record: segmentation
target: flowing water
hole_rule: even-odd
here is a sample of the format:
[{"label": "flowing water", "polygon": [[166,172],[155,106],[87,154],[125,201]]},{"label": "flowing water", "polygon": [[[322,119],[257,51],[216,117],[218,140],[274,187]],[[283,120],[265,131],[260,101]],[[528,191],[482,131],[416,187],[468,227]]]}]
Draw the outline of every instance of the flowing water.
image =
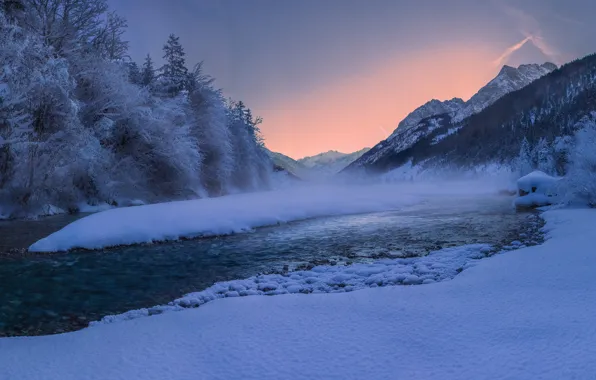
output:
[{"label": "flowing water", "polygon": [[[151,245],[124,247],[92,252],[86,251],[46,255],[30,255],[0,259],[0,336],[49,334],[79,329],[103,316],[166,303],[186,293],[203,289],[219,281],[248,277],[259,273],[280,272],[321,264],[342,265],[390,256],[419,256],[440,248],[473,243],[487,243],[501,246],[519,238],[520,232],[528,233],[528,215],[516,213],[511,206],[511,199],[504,197],[456,199],[446,204],[429,201],[397,211],[313,219],[258,229],[252,233]],[[0,225],[0,247],[23,247],[59,228],[73,217],[64,216],[35,222],[5,222]],[[525,243],[537,243],[538,236],[530,234]]]}]

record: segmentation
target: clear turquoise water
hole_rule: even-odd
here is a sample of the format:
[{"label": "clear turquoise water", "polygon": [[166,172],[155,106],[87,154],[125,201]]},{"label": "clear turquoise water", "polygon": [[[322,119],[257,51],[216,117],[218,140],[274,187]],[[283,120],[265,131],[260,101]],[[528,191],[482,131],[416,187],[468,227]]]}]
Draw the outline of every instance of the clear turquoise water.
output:
[{"label": "clear turquoise water", "polygon": [[[392,212],[315,219],[258,229],[252,233],[147,246],[125,247],[102,251],[35,256],[0,260],[0,336],[49,334],[74,330],[87,326],[88,322],[110,314],[166,303],[186,293],[203,289],[219,281],[248,277],[259,273],[276,272],[318,264],[343,264],[386,256],[389,251],[401,251],[404,256],[418,256],[439,248],[480,242],[501,245],[517,239],[520,231],[527,231],[527,216],[513,212],[510,199],[496,197],[463,204],[459,202],[443,205],[428,203]],[[31,237],[40,234],[34,229],[56,229],[63,220],[55,220],[46,222],[4,224],[0,231],[12,231],[10,238],[0,237],[0,246],[29,244]]]}]

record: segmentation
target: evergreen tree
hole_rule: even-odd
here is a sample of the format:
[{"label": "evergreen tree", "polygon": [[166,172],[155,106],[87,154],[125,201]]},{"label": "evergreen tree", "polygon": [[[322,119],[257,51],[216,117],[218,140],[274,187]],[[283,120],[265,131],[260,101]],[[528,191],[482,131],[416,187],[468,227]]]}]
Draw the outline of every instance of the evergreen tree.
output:
[{"label": "evergreen tree", "polygon": [[531,149],[528,140],[524,137],[521,144],[518,160],[518,165],[520,173],[519,172],[520,176],[526,175],[531,172],[534,168],[534,164],[533,162]]},{"label": "evergreen tree", "polygon": [[141,84],[142,80],[141,72],[136,62],[131,62],[129,63],[128,64],[128,69],[129,79],[130,83],[134,84],[139,85]]},{"label": "evergreen tree", "polygon": [[571,202],[581,202],[596,208],[596,151],[594,148],[596,145],[596,120],[594,120],[594,115],[582,119],[577,125],[580,128],[575,135],[574,144],[571,148],[570,161],[567,174],[562,183],[562,189],[565,195],[564,200]]},{"label": "evergreen tree", "polygon": [[556,170],[555,166],[555,154],[554,149],[550,147],[546,139],[545,138],[541,138],[535,148],[533,155],[537,164],[537,168],[542,171],[549,174],[555,174]]},{"label": "evergreen tree", "polygon": [[178,95],[181,91],[185,89],[189,78],[188,70],[185,65],[185,53],[183,48],[179,41],[179,37],[171,34],[163,48],[165,64],[160,70],[161,72],[160,80],[164,94],[172,97]]},{"label": "evergreen tree", "polygon": [[141,75],[141,84],[144,86],[149,86],[154,82],[155,76],[155,71],[152,58],[148,53],[143,64]]}]

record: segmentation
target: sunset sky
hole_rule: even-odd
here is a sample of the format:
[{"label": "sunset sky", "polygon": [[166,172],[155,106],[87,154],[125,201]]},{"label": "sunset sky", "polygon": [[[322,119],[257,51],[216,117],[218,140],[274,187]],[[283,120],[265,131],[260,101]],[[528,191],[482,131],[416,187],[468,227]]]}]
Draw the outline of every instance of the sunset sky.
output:
[{"label": "sunset sky", "polygon": [[229,96],[243,101],[264,119],[262,129],[268,148],[297,158],[330,150],[349,152],[372,146],[389,135],[407,114],[430,99],[468,98],[493,77],[505,62],[514,65],[549,60],[559,64],[596,51],[596,24],[592,19],[596,11],[596,1],[586,0],[371,0],[111,0],[113,8],[128,19],[132,58],[139,62],[148,51],[159,62],[162,55],[161,48],[169,33],[178,34],[187,53],[188,66],[203,60],[206,72],[216,78],[216,84]]}]

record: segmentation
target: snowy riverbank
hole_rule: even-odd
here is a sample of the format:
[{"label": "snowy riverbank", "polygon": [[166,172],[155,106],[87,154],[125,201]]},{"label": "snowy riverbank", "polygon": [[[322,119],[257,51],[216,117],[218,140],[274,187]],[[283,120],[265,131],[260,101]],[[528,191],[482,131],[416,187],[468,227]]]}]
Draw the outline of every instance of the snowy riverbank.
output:
[{"label": "snowy riverbank", "polygon": [[491,379],[500,378],[533,379],[591,378],[596,371],[595,355],[596,329],[593,322],[596,306],[592,301],[596,288],[594,273],[596,258],[591,248],[596,230],[596,211],[585,209],[547,211],[545,215],[548,239],[543,245],[521,249],[480,261],[476,266],[465,270],[451,281],[417,286],[384,287],[337,294],[291,294],[273,297],[246,297],[217,300],[199,308],[99,326],[68,334],[42,337],[0,339],[0,367],[7,379],[157,379],[170,378],[178,380],[228,378],[263,379],[283,378],[304,379],[391,379],[405,377],[424,379]]},{"label": "snowy riverbank", "polygon": [[229,234],[249,231],[253,228],[311,218],[395,210],[431,198],[452,202],[465,201],[468,197],[496,194],[498,187],[493,183],[474,181],[460,181],[460,182],[388,184],[358,186],[318,185],[304,186],[281,190],[240,194],[214,198],[156,204],[109,210],[88,216],[69,225],[32,245],[29,251],[38,252],[48,252],[63,251],[76,248],[99,249],[112,246],[125,245]]}]

